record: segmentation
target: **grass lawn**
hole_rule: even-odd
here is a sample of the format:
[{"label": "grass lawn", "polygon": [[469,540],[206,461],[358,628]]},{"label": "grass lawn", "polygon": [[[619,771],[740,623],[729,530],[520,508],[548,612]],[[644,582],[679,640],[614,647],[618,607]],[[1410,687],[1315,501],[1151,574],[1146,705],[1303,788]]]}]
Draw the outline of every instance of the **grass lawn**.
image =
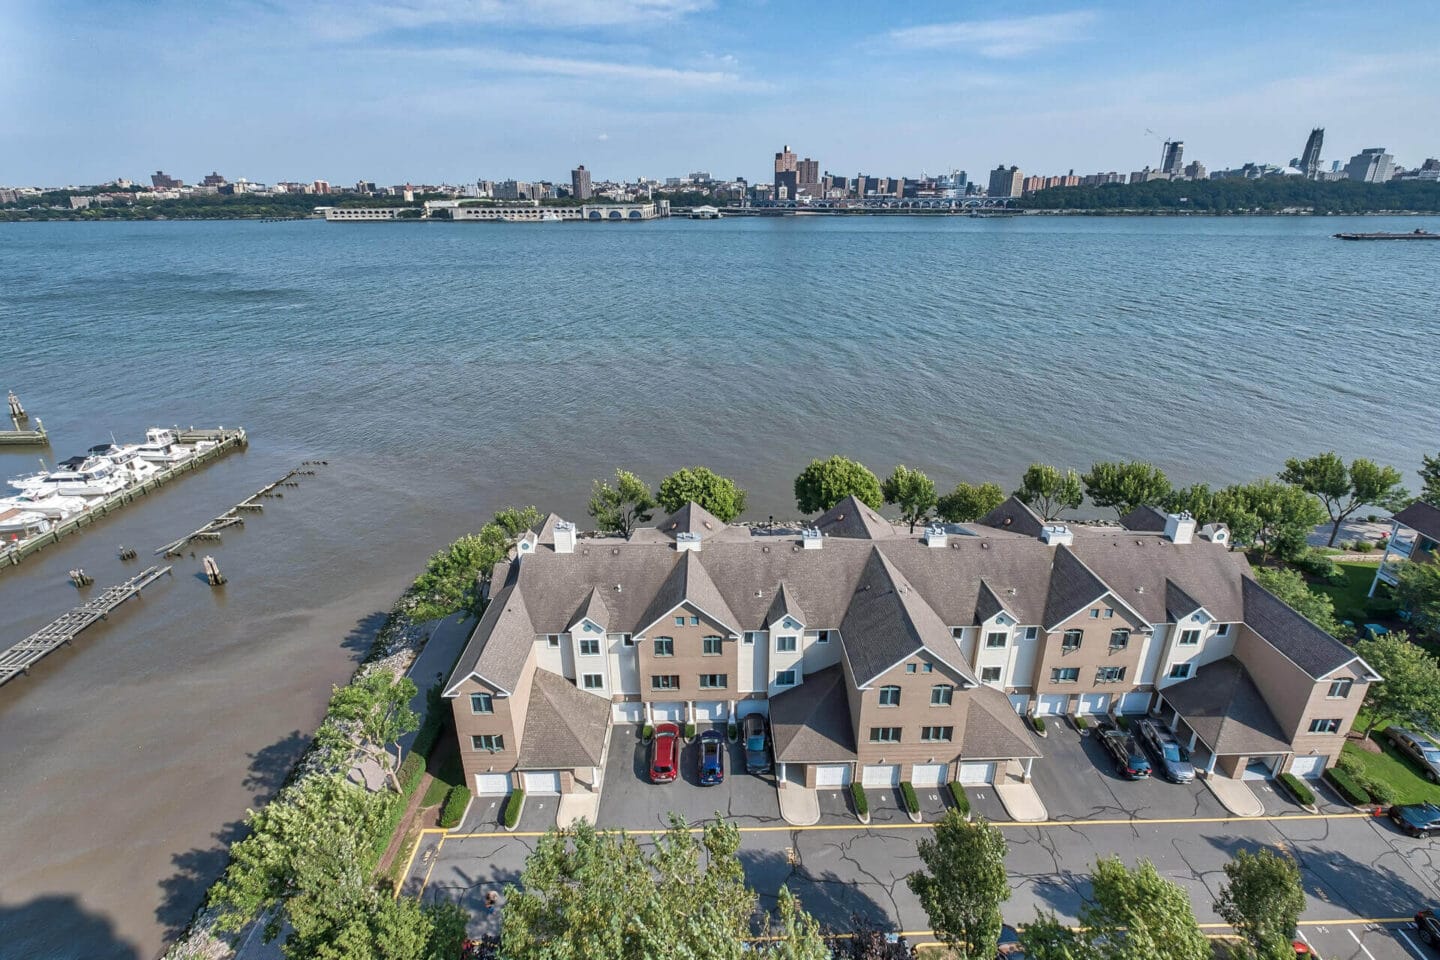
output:
[{"label": "grass lawn", "polygon": [[1372,753],[1352,743],[1344,744],[1343,753],[1359,764],[1363,777],[1389,786],[1399,803],[1415,803],[1427,801],[1440,804],[1440,785],[1430,783],[1410,760],[1396,750],[1377,728],[1371,739],[1383,748],[1380,754]]},{"label": "grass lawn", "polygon": [[1376,563],[1352,562],[1337,563],[1345,578],[1336,584],[1321,582],[1312,583],[1312,588],[1328,596],[1333,601],[1336,620],[1350,620],[1360,627],[1365,623],[1393,619],[1396,607],[1394,601],[1380,596],[1372,599],[1367,596],[1377,568]]},{"label": "grass lawn", "polygon": [[451,751],[430,783],[422,800],[421,807],[429,807],[441,803],[452,787],[464,781],[462,762],[458,751]]}]

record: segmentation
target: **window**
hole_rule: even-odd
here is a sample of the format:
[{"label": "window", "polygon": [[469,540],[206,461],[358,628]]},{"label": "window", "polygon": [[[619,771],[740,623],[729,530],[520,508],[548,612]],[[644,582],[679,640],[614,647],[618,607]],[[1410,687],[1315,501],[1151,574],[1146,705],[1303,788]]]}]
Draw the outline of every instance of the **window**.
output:
[{"label": "window", "polygon": [[1311,721],[1308,728],[1310,733],[1330,734],[1339,733],[1341,726],[1341,720],[1337,718],[1335,719],[1316,719]]},{"label": "window", "polygon": [[1004,648],[1007,644],[1008,634],[1002,631],[988,633],[986,637],[986,647],[991,649],[998,648]]},{"label": "window", "polygon": [[927,726],[922,728],[921,739],[924,742],[950,742],[953,738],[953,726]]},{"label": "window", "polygon": [[913,674],[917,672],[917,664],[913,663],[907,663],[904,671],[908,674]]},{"label": "window", "polygon": [[693,616],[693,615],[689,617],[689,626],[699,626],[699,620],[698,616]]},{"label": "window", "polygon": [[777,686],[793,686],[796,682],[796,670],[785,670],[776,672],[776,678],[775,682]]},{"label": "window", "polygon": [[950,631],[953,639],[960,640],[963,638],[964,628],[962,627],[952,627]]},{"label": "window", "polygon": [[981,682],[999,683],[1002,676],[1002,667],[998,666],[990,666],[981,668],[980,676]]},{"label": "window", "polygon": [[722,652],[722,638],[718,636],[705,636],[702,641],[702,654],[708,656],[719,656]]},{"label": "window", "polygon": [[627,647],[632,647],[635,645],[635,641],[632,635],[627,633],[621,635],[623,645]]},{"label": "window", "polygon": [[930,702],[932,706],[947,706],[951,705],[953,697],[953,686],[946,684],[932,686],[931,693]]},{"label": "window", "polygon": [[546,635],[547,645],[552,648],[558,648],[560,644],[560,639],[559,635],[553,634]]},{"label": "window", "polygon": [[870,732],[869,741],[872,743],[897,743],[901,742],[901,728],[897,727],[871,727]]},{"label": "window", "polygon": [[1109,619],[1113,618],[1114,614],[1114,609],[1106,607],[1103,612],[1103,616],[1105,619]]},{"label": "window", "polygon": [[901,690],[899,686],[891,685],[879,687],[879,705],[886,707],[894,707],[899,705],[900,701]]},{"label": "window", "polygon": [[1199,629],[1191,628],[1182,631],[1178,643],[1181,646],[1194,646],[1199,644],[1201,633]]},{"label": "window", "polygon": [[1032,641],[1038,638],[1038,627],[1032,626],[1025,628],[1024,639]]},{"label": "window", "polygon": [[584,689],[589,690],[599,690],[604,688],[604,678],[602,674],[594,673],[596,674],[584,674],[582,678],[582,684]]},{"label": "window", "polygon": [[686,622],[685,616],[681,615],[674,617],[675,625],[684,626]]},{"label": "window", "polygon": [[472,749],[479,751],[499,752],[504,750],[504,742],[503,735],[495,734],[487,735],[471,735]]},{"label": "window", "polygon": [[743,642],[748,645],[753,645],[760,633],[756,631],[748,631],[744,633]]},{"label": "window", "polygon": [[1053,668],[1051,674],[1051,683],[1070,683],[1077,682],[1079,678],[1079,668]]},{"label": "window", "polygon": [[1128,647],[1130,632],[1128,629],[1116,629],[1111,631],[1109,645],[1111,650],[1122,650]]},{"label": "window", "polygon": [[702,689],[725,689],[728,685],[728,675],[724,674],[701,674],[699,677],[699,687]]},{"label": "window", "polygon": [[1354,681],[1348,677],[1331,682],[1326,697],[1339,699],[1348,698]]},{"label": "window", "polygon": [[1224,623],[1217,626],[1215,634],[1218,637],[1226,637],[1229,635],[1231,626],[1229,623]]},{"label": "window", "polygon": [[820,630],[817,635],[817,643],[824,644],[828,644],[831,638],[829,630]]},{"label": "window", "polygon": [[777,652],[792,652],[796,650],[797,638],[792,635],[787,636],[780,636],[776,638],[776,648]]},{"label": "window", "polygon": [[1092,619],[1098,619],[1100,615],[1100,612],[1098,608],[1094,608],[1089,611],[1089,617]]},{"label": "window", "polygon": [[921,673],[929,673],[933,672],[933,664],[928,662],[921,663]]},{"label": "window", "polygon": [[1192,664],[1188,663],[1180,663],[1172,666],[1168,674],[1169,678],[1174,679],[1185,679],[1191,677]]},{"label": "window", "polygon": [[584,638],[579,641],[579,653],[584,656],[595,656],[600,654],[600,645],[598,639],[592,638]]},{"label": "window", "polygon": [[470,699],[472,714],[488,714],[493,713],[493,698],[491,694],[484,693],[471,694]]},{"label": "window", "polygon": [[1083,638],[1083,631],[1078,629],[1072,629],[1064,632],[1062,639],[1062,652],[1068,652],[1080,649]]},{"label": "window", "polygon": [[1117,682],[1125,680],[1126,667],[1106,666],[1097,667],[1096,682]]},{"label": "window", "polygon": [[651,680],[652,690],[674,690],[680,687],[678,675],[652,675]]},{"label": "window", "polygon": [[653,642],[654,654],[657,657],[670,657],[674,655],[674,642],[672,637],[656,637]]}]

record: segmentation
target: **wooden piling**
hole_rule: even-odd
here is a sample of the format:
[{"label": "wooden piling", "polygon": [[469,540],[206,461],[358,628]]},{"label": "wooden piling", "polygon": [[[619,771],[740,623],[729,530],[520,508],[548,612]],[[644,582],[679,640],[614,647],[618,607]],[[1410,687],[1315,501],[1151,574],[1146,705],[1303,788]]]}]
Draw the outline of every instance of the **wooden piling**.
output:
[{"label": "wooden piling", "polygon": [[205,556],[202,562],[207,581],[212,587],[222,585],[227,581],[214,558],[210,556]]}]

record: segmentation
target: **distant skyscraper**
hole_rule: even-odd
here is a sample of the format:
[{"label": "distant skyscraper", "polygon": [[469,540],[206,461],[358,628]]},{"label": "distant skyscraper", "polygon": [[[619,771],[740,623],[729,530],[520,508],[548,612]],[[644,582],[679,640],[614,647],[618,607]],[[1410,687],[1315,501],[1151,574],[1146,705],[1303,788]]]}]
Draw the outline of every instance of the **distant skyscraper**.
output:
[{"label": "distant skyscraper", "polygon": [[182,181],[173,178],[158,170],[151,177],[153,188],[159,190],[177,189],[183,185]]},{"label": "distant skyscraper", "polygon": [[782,151],[775,154],[774,167],[774,200],[794,200],[798,183],[797,164],[797,157],[786,144]]},{"label": "distant skyscraper", "polygon": [[797,180],[800,185],[809,186],[813,188],[820,183],[819,162],[807,157],[797,162],[796,166]]},{"label": "distant skyscraper", "polygon": [[1177,177],[1182,174],[1183,141],[1166,141],[1162,153],[1161,172]]},{"label": "distant skyscraper", "polygon": [[1393,156],[1386,152],[1384,148],[1366,148],[1351,158],[1346,168],[1348,180],[1371,183],[1383,183],[1389,181],[1393,172]]},{"label": "distant skyscraper", "polygon": [[1018,167],[1013,165],[1007,168],[1002,164],[990,173],[988,195],[992,197],[1019,197],[1022,192],[1023,175]]},{"label": "distant skyscraper", "polygon": [[574,198],[583,200],[590,199],[593,195],[591,175],[583,164],[571,171],[572,194]]},{"label": "distant skyscraper", "polygon": [[1313,128],[1300,158],[1299,168],[1308,179],[1316,179],[1319,174],[1324,135],[1324,128]]}]

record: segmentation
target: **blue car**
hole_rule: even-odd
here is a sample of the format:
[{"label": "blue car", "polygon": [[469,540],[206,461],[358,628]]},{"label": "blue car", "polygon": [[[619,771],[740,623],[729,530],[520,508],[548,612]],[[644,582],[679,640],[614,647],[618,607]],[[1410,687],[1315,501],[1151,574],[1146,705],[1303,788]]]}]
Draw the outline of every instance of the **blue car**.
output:
[{"label": "blue car", "polygon": [[772,767],[768,742],[768,737],[764,716],[752,713],[743,718],[742,730],[745,747],[746,771],[752,774],[760,774],[769,773]]},{"label": "blue car", "polygon": [[724,780],[724,759],[725,749],[724,734],[714,730],[707,730],[699,736],[699,746],[698,775],[700,784],[705,786],[721,784]]}]

